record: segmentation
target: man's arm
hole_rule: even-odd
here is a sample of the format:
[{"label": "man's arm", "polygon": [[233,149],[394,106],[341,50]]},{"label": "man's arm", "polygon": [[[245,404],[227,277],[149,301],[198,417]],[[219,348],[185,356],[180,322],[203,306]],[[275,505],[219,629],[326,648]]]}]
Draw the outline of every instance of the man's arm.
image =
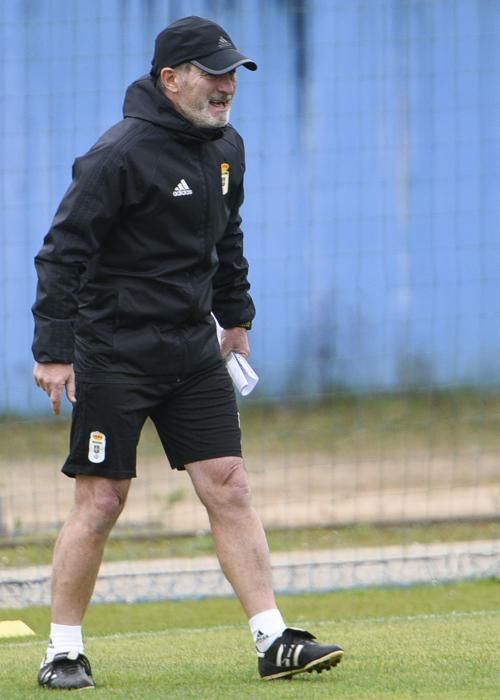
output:
[{"label": "man's arm", "polygon": [[225,331],[222,337],[222,350],[223,356],[232,350],[239,352],[247,357],[249,352],[247,332],[251,327],[252,321],[255,316],[255,308],[249,292],[250,286],[248,279],[248,264],[243,252],[243,233],[241,227],[240,207],[243,202],[243,186],[241,186],[237,202],[233,209],[224,235],[217,247],[219,266],[213,281],[213,312],[219,323]]},{"label": "man's arm", "polygon": [[73,171],[73,180],[56,213],[51,227],[35,260],[38,279],[36,300],[32,308],[35,325],[34,339],[32,349],[36,361],[34,376],[36,384],[49,394],[54,412],[59,413],[63,386],[70,400],[74,402],[74,375],[73,371],[74,325],[78,310],[78,294],[82,276],[91,258],[97,251],[110,230],[121,202],[120,173],[116,160],[110,150],[97,146],[85,156],[76,160]]}]

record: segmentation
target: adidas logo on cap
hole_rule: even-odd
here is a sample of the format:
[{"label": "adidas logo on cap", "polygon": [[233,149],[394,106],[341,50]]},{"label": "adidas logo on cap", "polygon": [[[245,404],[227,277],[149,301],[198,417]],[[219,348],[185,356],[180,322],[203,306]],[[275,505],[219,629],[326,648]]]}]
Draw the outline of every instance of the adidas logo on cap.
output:
[{"label": "adidas logo on cap", "polygon": [[222,35],[219,37],[218,44],[218,48],[233,48],[233,47],[232,43],[223,36]]}]

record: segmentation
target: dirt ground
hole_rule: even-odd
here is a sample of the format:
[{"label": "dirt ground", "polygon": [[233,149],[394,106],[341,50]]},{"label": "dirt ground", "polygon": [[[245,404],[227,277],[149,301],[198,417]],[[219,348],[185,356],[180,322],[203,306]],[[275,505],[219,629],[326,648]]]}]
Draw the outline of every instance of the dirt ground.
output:
[{"label": "dirt ground", "polygon": [[[270,457],[250,454],[247,458],[254,504],[267,527],[330,525],[358,522],[397,521],[498,516],[500,509],[500,461],[497,454],[472,449],[454,454],[423,453],[389,458],[381,455],[371,458],[345,459],[322,453],[310,453],[306,456],[283,454]],[[0,534],[44,532],[59,526],[71,506],[73,481],[60,474],[57,463],[20,461],[13,463],[0,462]],[[186,473],[172,472],[164,459],[143,458],[138,468],[138,477],[133,483],[127,506],[120,520],[120,527],[144,530],[161,528],[174,533],[208,531],[208,521],[204,510],[195,496]]]}]

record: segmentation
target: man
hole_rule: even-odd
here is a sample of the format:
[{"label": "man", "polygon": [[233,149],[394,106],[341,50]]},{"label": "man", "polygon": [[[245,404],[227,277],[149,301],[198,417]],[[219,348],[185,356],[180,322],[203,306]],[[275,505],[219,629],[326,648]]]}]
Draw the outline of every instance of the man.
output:
[{"label": "man", "polygon": [[[81,624],[94,587],[107,538],[125,504],[131,479],[135,477],[136,446],[146,417],[152,418],[172,468],[186,471],[208,513],[219,561],[247,616],[256,645],[260,676],[265,679],[285,677],[304,671],[328,669],[339,661],[344,651],[336,645],[319,645],[308,632],[286,628],[273,594],[268,548],[261,522],[251,506],[247,476],[241,453],[237,407],[233,389],[223,359],[231,350],[249,356],[248,334],[254,314],[242,244],[239,209],[243,199],[244,152],[242,138],[228,123],[236,86],[236,70],[240,65],[256,71],[257,65],[238,51],[228,34],[216,23],[197,17],[187,17],[171,24],[156,39],[151,74],[133,82],[126,94],[123,120],[107,131],[88,153],[75,161],[72,184],[62,201],[36,260],[39,283],[35,305],[34,376],[36,384],[49,395],[54,413],[59,413],[63,389],[73,404],[70,452],[62,471],[75,479],[75,502],[55,545],[52,582],[52,620],[49,645],[38,675],[39,684],[48,688],[94,688],[90,664],[84,653]],[[224,329],[220,348],[211,312]]]}]

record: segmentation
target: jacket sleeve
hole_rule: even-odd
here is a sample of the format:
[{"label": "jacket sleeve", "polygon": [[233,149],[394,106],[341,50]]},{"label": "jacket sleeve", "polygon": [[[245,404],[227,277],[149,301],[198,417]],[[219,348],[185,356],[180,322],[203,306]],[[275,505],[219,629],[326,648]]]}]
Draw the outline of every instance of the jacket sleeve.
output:
[{"label": "jacket sleeve", "polygon": [[243,201],[243,184],[241,184],[236,205],[232,209],[230,219],[223,237],[216,247],[220,264],[213,280],[213,312],[219,323],[224,328],[230,328],[252,321],[255,316],[255,309],[253,301],[249,293],[250,285],[248,278],[248,263],[243,253],[243,233],[241,227],[241,217],[239,211]]},{"label": "jacket sleeve", "polygon": [[109,148],[97,145],[85,155],[76,159],[73,168],[73,180],[60,205],[41,249],[34,259],[38,278],[36,299],[32,308],[35,328],[32,348],[35,359],[40,362],[54,362],[69,363],[73,362],[74,333],[73,329],[78,307],[77,297],[82,277],[92,256],[97,252],[113,224],[121,203],[121,182],[119,157]]}]

